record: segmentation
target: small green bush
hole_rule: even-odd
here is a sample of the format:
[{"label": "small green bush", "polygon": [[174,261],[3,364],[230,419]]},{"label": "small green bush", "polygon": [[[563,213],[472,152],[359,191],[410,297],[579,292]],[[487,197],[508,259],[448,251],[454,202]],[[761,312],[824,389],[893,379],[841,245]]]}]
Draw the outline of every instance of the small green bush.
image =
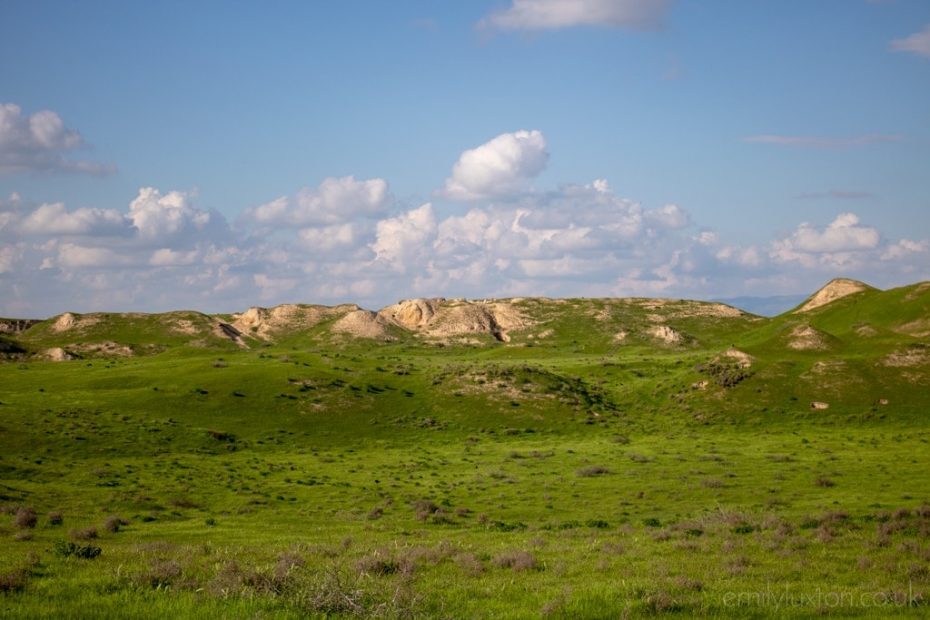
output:
[{"label": "small green bush", "polygon": [[55,542],[54,547],[54,552],[61,557],[68,557],[72,556],[83,559],[93,559],[99,556],[103,550],[99,547],[91,545],[80,545],[69,541],[60,540]]}]

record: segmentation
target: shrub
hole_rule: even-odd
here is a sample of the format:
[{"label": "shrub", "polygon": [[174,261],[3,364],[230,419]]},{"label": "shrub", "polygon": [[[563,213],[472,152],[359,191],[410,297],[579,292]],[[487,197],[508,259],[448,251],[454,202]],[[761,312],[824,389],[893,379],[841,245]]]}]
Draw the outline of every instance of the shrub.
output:
[{"label": "shrub", "polygon": [[73,542],[59,540],[54,545],[54,550],[56,554],[62,557],[67,557],[72,556],[83,559],[93,559],[99,556],[102,551],[100,547],[89,545],[79,545]]},{"label": "shrub", "polygon": [[32,540],[34,537],[34,533],[30,530],[24,530],[17,532],[14,536],[14,540],[20,542]]},{"label": "shrub", "polygon": [[480,559],[473,553],[461,553],[455,557],[455,563],[463,572],[470,576],[475,577],[483,573],[484,571],[484,566]]},{"label": "shrub", "polygon": [[21,591],[26,587],[30,574],[28,570],[24,568],[18,568],[8,572],[0,573],[0,592],[5,593]]},{"label": "shrub", "polygon": [[494,561],[495,565],[501,568],[509,568],[514,571],[518,571],[533,570],[537,569],[537,562],[534,556],[530,552],[518,550],[504,553],[498,556]]},{"label": "shrub", "polygon": [[94,527],[89,527],[82,529],[71,529],[70,534],[71,538],[78,540],[90,540],[98,538],[98,530]]},{"label": "shrub", "polygon": [[743,367],[737,362],[725,362],[718,360],[713,360],[705,364],[701,364],[696,367],[697,372],[708,375],[713,378],[714,382],[722,387],[731,388],[752,376],[753,373],[748,369]]},{"label": "shrub", "polygon": [[227,432],[211,429],[206,432],[213,438],[218,441],[229,442],[235,442],[235,436],[232,434]]},{"label": "shrub", "polygon": [[578,476],[583,477],[592,477],[609,473],[609,471],[606,467],[600,466],[591,466],[582,469],[577,472]]},{"label": "shrub", "polygon": [[157,560],[150,565],[149,569],[138,577],[138,581],[144,585],[150,586],[154,589],[163,588],[172,584],[182,574],[182,570],[179,564],[173,560]]},{"label": "shrub", "polygon": [[816,536],[819,541],[823,543],[827,543],[832,541],[836,535],[834,530],[827,524],[822,524],[816,531]]},{"label": "shrub", "polygon": [[358,585],[358,578],[345,571],[334,567],[326,572],[322,580],[313,582],[305,590],[301,591],[298,601],[298,606],[300,610],[310,615],[335,616],[361,616],[366,615],[368,600],[365,592]]},{"label": "shrub", "polygon": [[306,563],[304,558],[296,553],[292,552],[284,552],[278,556],[274,571],[275,579],[282,581],[289,577],[292,571],[297,568],[303,567]]},{"label": "shrub", "polygon": [[384,576],[402,572],[409,573],[413,571],[413,564],[405,558],[400,560],[384,552],[377,551],[372,554],[363,557],[356,562],[356,570],[362,574],[370,574],[380,576]]},{"label": "shrub", "polygon": [[699,592],[703,590],[704,586],[701,581],[684,576],[679,576],[675,581],[676,586],[684,590],[689,590]]},{"label": "shrub", "polygon": [[20,507],[16,512],[14,518],[14,526],[21,528],[33,528],[36,526],[38,519],[36,513],[32,508]]},{"label": "shrub", "polygon": [[525,523],[519,522],[510,523],[501,521],[491,520],[486,523],[487,529],[503,532],[509,532],[526,529],[527,527]]},{"label": "shrub", "polygon": [[52,512],[48,513],[47,518],[48,525],[55,526],[63,524],[63,516],[61,512],[57,511]]},{"label": "shrub", "polygon": [[123,525],[129,525],[129,522],[122,518],[118,516],[111,516],[106,519],[103,526],[106,531],[113,533],[117,533]]},{"label": "shrub", "polygon": [[287,593],[293,583],[290,577],[291,569],[297,564],[293,565],[280,561],[272,570],[262,570],[256,569],[240,571],[237,565],[231,564],[231,576],[238,580],[238,584],[258,593],[280,595]]},{"label": "shrub", "polygon": [[170,501],[171,505],[177,508],[185,508],[190,509],[199,508],[199,504],[189,498],[181,496],[183,497],[176,497]]},{"label": "shrub", "polygon": [[802,520],[800,524],[800,529],[814,529],[820,526],[820,520],[814,517],[810,516],[805,516]]},{"label": "shrub", "polygon": [[837,523],[847,521],[849,518],[849,514],[841,511],[832,511],[824,514],[820,519],[820,523]]},{"label": "shrub", "polygon": [[664,591],[657,591],[649,594],[643,597],[643,601],[647,612],[657,615],[682,611],[682,606],[668,593]]},{"label": "shrub", "polygon": [[443,509],[430,500],[419,500],[413,503],[416,519],[422,521],[429,521],[436,524],[443,523],[447,523],[451,521]]},{"label": "shrub", "polygon": [[823,488],[827,488],[834,487],[836,483],[832,480],[828,478],[822,476],[817,478],[816,485]]}]

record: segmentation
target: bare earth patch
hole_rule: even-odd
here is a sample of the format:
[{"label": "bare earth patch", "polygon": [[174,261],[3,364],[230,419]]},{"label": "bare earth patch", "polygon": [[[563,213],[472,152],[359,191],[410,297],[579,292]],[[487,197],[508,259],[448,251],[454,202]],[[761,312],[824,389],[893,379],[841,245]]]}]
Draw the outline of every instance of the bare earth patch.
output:
[{"label": "bare earth patch", "polygon": [[332,332],[350,335],[357,338],[363,338],[381,340],[391,339],[387,330],[388,324],[382,317],[371,311],[361,309],[350,312],[336,321],[332,327]]},{"label": "bare earth patch", "polygon": [[350,304],[333,307],[311,305],[283,304],[271,308],[253,307],[242,313],[234,316],[232,326],[244,334],[266,340],[273,340],[278,334],[282,333],[309,329],[327,319],[361,309],[356,305]]},{"label": "bare earth patch", "polygon": [[84,343],[73,345],[72,349],[82,354],[99,355],[111,357],[129,357],[134,355],[133,350],[128,346],[111,341],[96,343]]},{"label": "bare earth patch", "polygon": [[896,332],[917,337],[923,337],[930,336],[930,318],[923,318],[898,326],[895,330]]},{"label": "bare earth patch", "polygon": [[77,315],[69,311],[58,316],[50,328],[54,332],[59,332],[69,331],[73,329],[83,329],[96,324],[100,321],[99,317],[88,315]]},{"label": "bare earth patch", "polygon": [[45,350],[41,353],[41,357],[50,361],[58,362],[71,360],[75,358],[61,347],[54,347]]},{"label": "bare earth patch", "polygon": [[648,330],[649,335],[667,344],[677,344],[682,342],[683,338],[681,333],[666,325],[658,325]]},{"label": "bare earth patch", "polygon": [[827,339],[824,333],[810,325],[801,325],[792,329],[789,335],[788,348],[796,350],[822,350],[827,348]]},{"label": "bare earth patch", "polygon": [[859,281],[843,278],[836,278],[818,291],[800,308],[795,312],[802,313],[807,312],[828,304],[843,297],[870,289],[871,287]]},{"label": "bare earth patch", "polygon": [[891,367],[911,367],[926,364],[930,361],[930,351],[923,347],[911,347],[901,351],[892,352],[881,361],[883,365]]},{"label": "bare earth patch", "polygon": [[510,341],[509,331],[522,329],[532,326],[533,322],[522,313],[513,300],[505,301],[480,301],[450,300],[437,298],[404,300],[379,311],[378,316],[405,329],[430,338],[445,339],[478,334],[488,334],[500,341],[506,342]]},{"label": "bare earth patch", "polygon": [[740,368],[749,368],[753,365],[754,358],[749,354],[740,350],[731,347],[721,354],[721,358],[727,358],[736,362]]}]

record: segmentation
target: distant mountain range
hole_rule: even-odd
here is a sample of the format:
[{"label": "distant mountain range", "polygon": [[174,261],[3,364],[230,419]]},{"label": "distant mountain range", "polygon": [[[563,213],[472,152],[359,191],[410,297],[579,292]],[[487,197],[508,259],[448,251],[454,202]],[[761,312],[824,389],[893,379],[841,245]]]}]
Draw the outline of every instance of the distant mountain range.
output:
[{"label": "distant mountain range", "polygon": [[793,295],[787,295],[764,297],[745,296],[729,298],[719,298],[711,300],[717,302],[724,303],[757,315],[769,317],[773,317],[783,313],[801,304],[809,296],[804,294],[797,294]]}]

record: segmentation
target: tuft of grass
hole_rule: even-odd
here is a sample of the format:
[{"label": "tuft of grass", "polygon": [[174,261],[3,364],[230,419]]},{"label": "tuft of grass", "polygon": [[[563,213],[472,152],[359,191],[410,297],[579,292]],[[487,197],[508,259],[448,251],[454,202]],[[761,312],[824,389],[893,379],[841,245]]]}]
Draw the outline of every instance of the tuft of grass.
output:
[{"label": "tuft of grass", "polygon": [[102,548],[91,545],[81,545],[68,541],[60,540],[55,542],[53,549],[56,555],[63,557],[75,557],[83,559],[93,559],[99,556],[102,552]]},{"label": "tuft of grass", "polygon": [[176,560],[162,559],[155,559],[146,570],[135,577],[135,581],[140,585],[156,589],[168,587],[177,581],[181,576],[183,571],[181,566]]},{"label": "tuft of grass", "polygon": [[454,561],[460,570],[471,577],[476,577],[482,574],[485,570],[484,565],[480,558],[473,553],[465,552],[455,556]]},{"label": "tuft of grass", "polygon": [[384,551],[375,551],[374,553],[364,556],[357,561],[355,565],[356,570],[360,573],[369,575],[382,576],[392,575],[398,573],[412,573],[415,565],[406,558],[397,558]]},{"label": "tuft of grass", "polygon": [[98,538],[98,531],[96,527],[91,526],[83,529],[73,529],[69,532],[71,539],[82,541],[92,540]]},{"label": "tuft of grass", "polygon": [[508,568],[514,571],[522,571],[537,570],[539,566],[535,557],[532,553],[522,550],[513,550],[498,555],[494,560],[494,564],[500,568]]},{"label": "tuft of grass", "polygon": [[26,588],[31,574],[29,569],[23,567],[4,572],[0,572],[0,593],[9,593],[22,591]]},{"label": "tuft of grass", "polygon": [[129,522],[121,517],[113,515],[107,518],[103,524],[103,528],[107,531],[111,533],[116,533],[120,531],[121,527],[129,524]]},{"label": "tuft of grass", "polygon": [[33,528],[37,526],[38,518],[34,509],[26,507],[19,507],[16,512],[13,521],[15,527],[20,528]]}]

